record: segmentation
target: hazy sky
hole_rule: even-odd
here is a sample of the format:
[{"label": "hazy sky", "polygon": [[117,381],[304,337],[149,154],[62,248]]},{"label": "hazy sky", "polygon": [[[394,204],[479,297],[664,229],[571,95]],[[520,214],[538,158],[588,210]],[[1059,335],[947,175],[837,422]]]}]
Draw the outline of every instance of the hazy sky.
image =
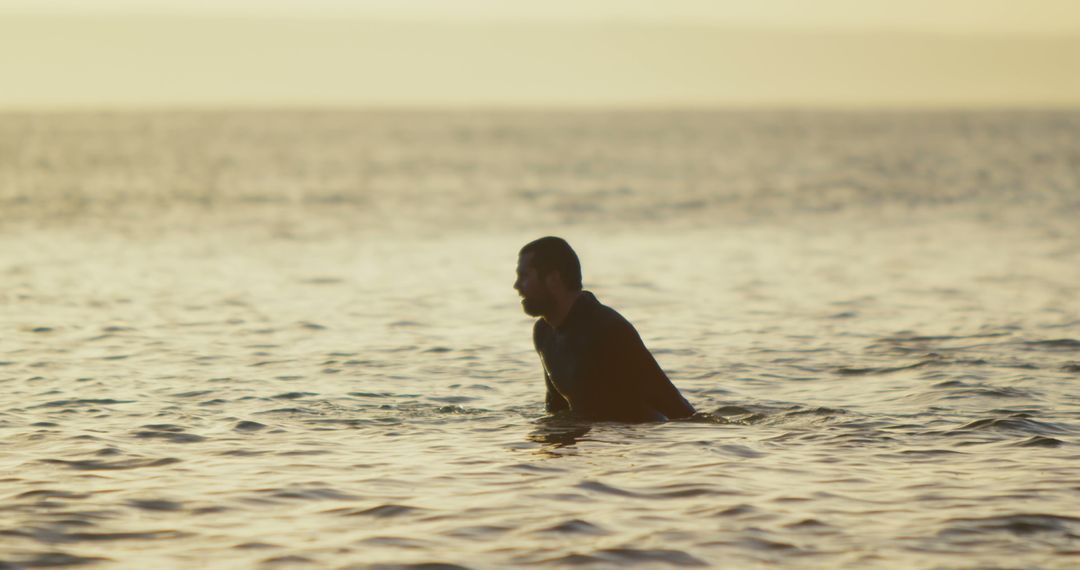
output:
[{"label": "hazy sky", "polygon": [[548,0],[528,2],[524,0],[0,0],[0,108],[329,105],[344,106],[569,105],[610,106],[664,105],[903,106],[1080,105],[1080,0]]},{"label": "hazy sky", "polygon": [[274,16],[343,16],[469,20],[488,19],[633,19],[657,22],[690,21],[738,25],[861,29],[877,27],[969,32],[1080,32],[1080,3],[1076,0],[536,0],[108,0],[2,0],[0,6],[11,10],[44,12],[155,13],[220,14]]}]

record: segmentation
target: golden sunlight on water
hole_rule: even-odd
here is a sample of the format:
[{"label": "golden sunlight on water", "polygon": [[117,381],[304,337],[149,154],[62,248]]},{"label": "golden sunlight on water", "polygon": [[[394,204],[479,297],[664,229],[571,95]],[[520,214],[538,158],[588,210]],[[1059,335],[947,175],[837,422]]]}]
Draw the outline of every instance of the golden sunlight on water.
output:
[{"label": "golden sunlight on water", "polygon": [[[803,117],[790,147],[764,145],[792,120],[767,114],[676,116],[674,128],[655,116],[270,116],[5,116],[3,216],[0,220],[0,425],[4,438],[0,558],[7,566],[436,568],[781,566],[794,568],[1009,567],[1068,568],[1077,550],[1080,334],[1080,230],[1075,223],[1077,168],[1077,115],[835,115]],[[518,247],[546,232],[566,236],[583,258],[586,288],[630,318],[673,381],[701,413],[689,420],[654,424],[591,423],[544,414],[540,365],[512,285]],[[908,144],[910,124],[936,131],[935,153]],[[709,145],[735,139],[760,143],[737,160]],[[233,134],[218,148],[198,143],[224,123]],[[844,181],[822,164],[850,164]]]}]

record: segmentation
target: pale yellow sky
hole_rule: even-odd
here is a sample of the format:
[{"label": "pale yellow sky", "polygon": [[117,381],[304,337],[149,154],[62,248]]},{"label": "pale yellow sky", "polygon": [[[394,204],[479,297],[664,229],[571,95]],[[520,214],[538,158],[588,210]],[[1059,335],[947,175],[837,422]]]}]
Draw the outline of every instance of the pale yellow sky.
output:
[{"label": "pale yellow sky", "polygon": [[216,15],[357,17],[461,20],[538,19],[576,20],[632,19],[653,22],[690,22],[745,26],[774,26],[819,29],[893,28],[972,33],[1019,33],[1080,32],[1080,1],[1074,0],[110,0],[0,0],[0,11],[71,13],[207,14]]},{"label": "pale yellow sky", "polygon": [[0,109],[231,106],[673,106],[1035,106],[1080,106],[1080,0],[550,0],[531,2],[517,0],[0,0]]}]

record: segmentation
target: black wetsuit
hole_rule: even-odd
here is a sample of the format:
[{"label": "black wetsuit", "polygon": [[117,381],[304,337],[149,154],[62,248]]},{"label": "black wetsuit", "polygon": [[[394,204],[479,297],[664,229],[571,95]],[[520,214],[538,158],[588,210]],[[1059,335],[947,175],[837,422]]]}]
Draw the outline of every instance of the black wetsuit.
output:
[{"label": "black wetsuit", "polygon": [[563,323],[556,329],[540,318],[534,326],[534,343],[544,366],[547,391],[546,405],[549,413],[569,409],[581,416],[592,420],[642,421],[683,418],[694,414],[694,409],[682,396],[653,358],[633,326],[616,311],[600,303],[591,292],[583,291],[571,308]]}]

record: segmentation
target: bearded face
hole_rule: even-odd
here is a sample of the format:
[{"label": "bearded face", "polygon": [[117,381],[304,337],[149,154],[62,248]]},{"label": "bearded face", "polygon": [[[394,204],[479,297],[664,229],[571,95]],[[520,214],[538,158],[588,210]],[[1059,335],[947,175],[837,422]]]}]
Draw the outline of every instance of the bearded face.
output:
[{"label": "bearded face", "polygon": [[520,256],[517,269],[517,278],[514,287],[521,297],[521,302],[524,312],[530,316],[539,317],[550,314],[554,307],[554,297],[535,268],[530,265],[532,253]]},{"label": "bearded face", "polygon": [[541,317],[545,315],[550,314],[552,309],[554,308],[552,300],[545,292],[544,295],[535,295],[531,297],[523,297],[521,301],[522,307],[525,313],[534,317]]}]

